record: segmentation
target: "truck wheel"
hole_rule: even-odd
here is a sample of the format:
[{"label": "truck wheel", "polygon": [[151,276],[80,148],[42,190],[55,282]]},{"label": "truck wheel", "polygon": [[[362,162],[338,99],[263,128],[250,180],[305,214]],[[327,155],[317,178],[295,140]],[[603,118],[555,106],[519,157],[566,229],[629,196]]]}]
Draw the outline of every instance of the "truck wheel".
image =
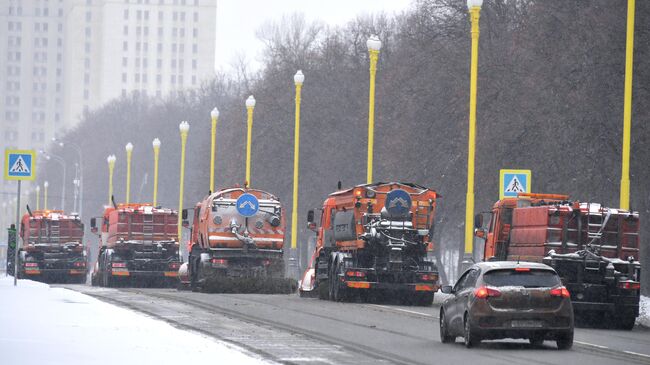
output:
[{"label": "truck wheel", "polygon": [[627,330],[631,330],[634,328],[636,320],[636,316],[632,314],[622,314],[624,315],[617,316],[616,319],[616,326],[620,329]]},{"label": "truck wheel", "polygon": [[329,280],[322,280],[318,282],[318,286],[317,287],[319,299],[324,300],[329,300]]}]

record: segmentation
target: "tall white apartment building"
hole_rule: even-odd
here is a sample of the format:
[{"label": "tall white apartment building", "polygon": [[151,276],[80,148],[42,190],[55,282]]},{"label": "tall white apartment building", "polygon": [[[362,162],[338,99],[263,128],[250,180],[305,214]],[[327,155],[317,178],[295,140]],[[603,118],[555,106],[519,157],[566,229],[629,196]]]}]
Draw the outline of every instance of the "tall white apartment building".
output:
[{"label": "tall white apartment building", "polygon": [[[92,110],[115,98],[134,94],[152,97],[163,97],[179,91],[192,89],[214,74],[216,17],[216,0],[0,0],[0,150],[7,148],[37,149],[45,148],[52,137],[77,124],[84,110]],[[12,190],[15,184],[2,181],[0,185],[0,194]]]}]

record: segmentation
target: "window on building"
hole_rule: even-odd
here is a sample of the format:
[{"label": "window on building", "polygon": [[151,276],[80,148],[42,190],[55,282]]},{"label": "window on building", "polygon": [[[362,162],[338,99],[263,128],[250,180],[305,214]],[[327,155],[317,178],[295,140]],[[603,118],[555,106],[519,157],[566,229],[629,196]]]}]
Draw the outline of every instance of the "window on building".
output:
[{"label": "window on building", "polygon": [[128,35],[128,26],[125,25],[123,28],[123,35]]},{"label": "window on building", "polygon": [[88,100],[89,98],[89,91],[90,90],[86,89],[84,91],[84,100]]},{"label": "window on building", "polygon": [[137,10],[136,15],[137,20],[141,20],[142,18],[142,12],[141,10]]},{"label": "window on building", "polygon": [[192,61],[192,69],[195,70],[197,69],[197,61],[198,60],[194,59]]},{"label": "window on building", "polygon": [[129,11],[128,9],[124,9],[123,15],[123,19],[126,20],[130,19],[129,18]]},{"label": "window on building", "polygon": [[198,36],[198,30],[197,28],[193,28],[193,38],[197,38]]},{"label": "window on building", "polygon": [[158,36],[161,37],[162,37],[164,33],[163,34],[163,29],[162,27],[158,27]]},{"label": "window on building", "polygon": [[180,37],[184,37],[185,35],[185,29],[183,28],[181,28],[179,32],[180,33]]},{"label": "window on building", "polygon": [[144,12],[144,18],[145,20],[149,20],[149,12],[150,11],[146,10]]},{"label": "window on building", "polygon": [[128,43],[129,42],[125,41],[123,43],[123,51],[128,51]]},{"label": "window on building", "polygon": [[171,76],[170,80],[172,84],[176,84],[176,75],[171,75]]},{"label": "window on building", "polygon": [[85,33],[86,37],[90,37],[91,35],[91,29],[90,27],[86,27],[85,29]]},{"label": "window on building", "polygon": [[123,67],[127,67],[128,65],[128,59],[125,57],[123,57],[122,60],[122,65]]},{"label": "window on building", "polygon": [[88,10],[85,14],[85,18],[86,22],[90,22],[92,19],[92,13],[89,11]]},{"label": "window on building", "polygon": [[157,59],[156,65],[158,69],[161,69],[162,67],[162,61],[161,59]]},{"label": "window on building", "polygon": [[127,81],[127,75],[126,73],[122,73],[122,82],[126,83]]},{"label": "window on building", "polygon": [[157,84],[161,84],[162,82],[162,77],[159,73],[156,77],[156,82]]},{"label": "window on building", "polygon": [[193,14],[193,18],[194,22],[198,22],[198,18],[199,18],[198,12],[194,12]]},{"label": "window on building", "polygon": [[162,52],[163,47],[162,43],[158,43],[157,46],[157,50],[158,52]]},{"label": "window on building", "polygon": [[138,73],[137,72],[134,76],[135,81],[136,83],[140,82],[140,74]]},{"label": "window on building", "polygon": [[197,44],[193,44],[192,48],[192,52],[195,54],[198,53],[198,46]]},{"label": "window on building", "polygon": [[90,77],[88,73],[85,73],[84,76],[84,84],[87,85],[88,85],[90,81]]},{"label": "window on building", "polygon": [[158,11],[158,19],[159,21],[163,21],[164,17],[163,13],[162,11]]},{"label": "window on building", "polygon": [[142,77],[142,81],[143,83],[147,83],[147,74],[143,74]]}]

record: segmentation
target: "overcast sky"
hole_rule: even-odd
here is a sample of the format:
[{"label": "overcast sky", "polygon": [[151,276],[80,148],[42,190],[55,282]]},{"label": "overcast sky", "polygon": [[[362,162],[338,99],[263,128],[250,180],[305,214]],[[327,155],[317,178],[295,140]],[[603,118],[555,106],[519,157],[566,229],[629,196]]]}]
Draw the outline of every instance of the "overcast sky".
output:
[{"label": "overcast sky", "polygon": [[282,16],[297,13],[303,14],[308,21],[318,20],[331,25],[342,25],[360,15],[374,14],[384,12],[389,14],[406,10],[412,0],[249,0],[245,1],[237,0],[217,0],[216,69],[229,72],[232,64],[237,55],[243,53],[253,69],[259,68],[259,52],[264,45],[256,38],[256,32],[265,22],[281,20]]}]

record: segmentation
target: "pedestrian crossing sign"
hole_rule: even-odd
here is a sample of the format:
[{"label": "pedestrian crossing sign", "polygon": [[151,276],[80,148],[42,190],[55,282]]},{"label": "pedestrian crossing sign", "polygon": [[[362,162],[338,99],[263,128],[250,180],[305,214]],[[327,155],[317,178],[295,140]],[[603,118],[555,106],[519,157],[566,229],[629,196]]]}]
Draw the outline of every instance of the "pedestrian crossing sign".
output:
[{"label": "pedestrian crossing sign", "polygon": [[500,171],[500,199],[511,197],[517,197],[518,193],[531,193],[531,170],[524,170],[502,169]]},{"label": "pedestrian crossing sign", "polygon": [[4,176],[5,180],[34,180],[36,176],[35,172],[36,152],[33,150],[12,150],[6,149],[5,151]]}]

